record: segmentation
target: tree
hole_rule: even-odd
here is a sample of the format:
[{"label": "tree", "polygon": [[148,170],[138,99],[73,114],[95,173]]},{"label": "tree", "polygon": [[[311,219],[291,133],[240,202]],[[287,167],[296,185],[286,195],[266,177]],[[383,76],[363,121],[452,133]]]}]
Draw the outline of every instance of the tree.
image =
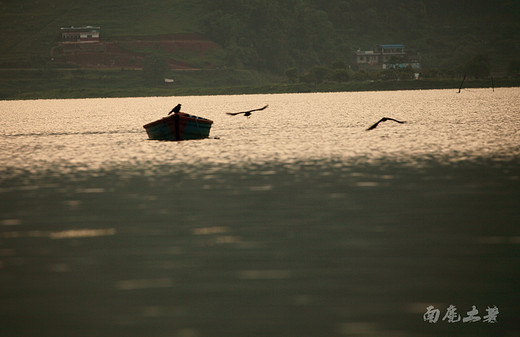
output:
[{"label": "tree", "polygon": [[368,74],[363,70],[362,70],[355,72],[353,78],[357,81],[364,81],[368,78]]},{"label": "tree", "polygon": [[348,82],[350,78],[350,75],[348,71],[344,69],[336,69],[332,74],[332,80],[338,82]]},{"label": "tree", "polygon": [[421,73],[421,77],[429,79],[439,78],[441,76],[441,72],[437,69],[433,68],[435,69],[429,69],[425,70]]},{"label": "tree", "polygon": [[346,69],[347,66],[343,60],[337,60],[333,62],[331,66],[332,66],[333,69]]},{"label": "tree", "polygon": [[320,66],[316,66],[311,69],[311,70],[309,74],[311,78],[316,85],[322,83],[326,77],[328,75],[329,71],[326,67]]},{"label": "tree", "polygon": [[520,60],[514,60],[510,62],[508,68],[508,72],[509,76],[514,77],[519,77],[520,75]]},{"label": "tree", "polygon": [[483,55],[477,55],[467,62],[464,68],[464,70],[467,75],[478,79],[488,77],[490,74],[491,66],[488,58]]}]

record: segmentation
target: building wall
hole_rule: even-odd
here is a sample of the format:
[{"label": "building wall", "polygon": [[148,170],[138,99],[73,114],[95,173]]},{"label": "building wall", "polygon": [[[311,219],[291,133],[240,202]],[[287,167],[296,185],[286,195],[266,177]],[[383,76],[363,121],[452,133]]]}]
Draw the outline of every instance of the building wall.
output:
[{"label": "building wall", "polygon": [[99,41],[100,37],[99,29],[96,27],[90,27],[83,27],[73,28],[75,27],[67,28],[62,28],[61,37],[62,41],[67,42],[81,43],[82,42],[95,42]]},{"label": "building wall", "polygon": [[[359,50],[355,53],[356,57],[356,62],[358,65],[369,66],[377,66],[383,69],[396,68],[402,68],[409,65],[414,69],[419,69],[420,65],[416,58],[411,55],[409,55],[405,49],[404,45],[377,45],[374,50],[368,51],[363,51]],[[394,56],[396,61],[400,62],[400,64],[390,64],[389,62]]]},{"label": "building wall", "polygon": [[356,56],[356,62],[359,64],[378,64],[379,62],[380,56],[381,55],[372,53],[364,52],[358,52]]}]

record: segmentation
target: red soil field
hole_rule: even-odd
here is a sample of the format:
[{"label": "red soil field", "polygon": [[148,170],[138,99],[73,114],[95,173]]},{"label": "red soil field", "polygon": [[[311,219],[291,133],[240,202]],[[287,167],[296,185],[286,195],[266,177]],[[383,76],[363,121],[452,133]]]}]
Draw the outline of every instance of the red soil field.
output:
[{"label": "red soil field", "polygon": [[142,68],[144,58],[153,51],[159,51],[168,55],[168,63],[171,69],[194,69],[198,68],[186,62],[176,59],[176,54],[183,53],[193,53],[202,56],[207,52],[221,47],[214,42],[208,40],[197,34],[176,34],[174,35],[140,36],[135,36],[121,37],[116,40],[91,43],[61,43],[52,50],[51,54],[55,61],[60,62],[77,65],[84,68],[93,68],[104,69],[115,68],[138,69]]}]

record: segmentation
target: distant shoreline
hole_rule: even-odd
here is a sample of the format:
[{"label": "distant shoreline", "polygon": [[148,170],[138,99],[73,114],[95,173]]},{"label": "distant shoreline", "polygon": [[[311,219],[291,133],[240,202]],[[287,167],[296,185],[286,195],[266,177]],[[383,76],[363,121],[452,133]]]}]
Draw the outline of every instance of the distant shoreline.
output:
[{"label": "distant shoreline", "polygon": [[[158,96],[185,96],[267,94],[326,92],[351,92],[374,91],[421,90],[448,89],[459,90],[460,80],[440,80],[420,79],[418,80],[384,81],[368,81],[360,82],[354,81],[342,83],[325,82],[317,85],[304,83],[277,83],[257,85],[237,85],[205,87],[201,86],[177,87],[172,86],[156,87],[137,86],[121,88],[115,87],[84,87],[73,85],[55,88],[51,86],[38,88],[28,88],[20,89],[4,88],[5,84],[0,88],[0,100],[64,99],[91,98],[153,97]],[[466,80],[462,89],[487,88],[492,89],[492,83],[490,79],[483,80]],[[494,88],[509,87],[520,87],[520,79],[499,78],[494,80]]]}]

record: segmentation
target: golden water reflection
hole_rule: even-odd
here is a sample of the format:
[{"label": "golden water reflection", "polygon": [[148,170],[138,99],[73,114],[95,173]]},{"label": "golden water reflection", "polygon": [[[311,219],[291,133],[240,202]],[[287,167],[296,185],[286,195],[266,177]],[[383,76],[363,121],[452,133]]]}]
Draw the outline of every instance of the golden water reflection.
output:
[{"label": "golden water reflection", "polygon": [[[133,167],[137,166],[152,169],[158,165],[185,164],[197,165],[202,164],[232,165],[261,163],[273,161],[288,163],[310,160],[377,160],[388,158],[413,164],[419,158],[432,158],[446,162],[482,157],[505,158],[520,154],[520,118],[517,109],[520,98],[520,88],[499,88],[494,91],[486,89],[471,89],[457,95],[453,90],[434,90],[379,92],[180,97],[14,101],[1,101],[0,164],[18,171],[60,170],[65,173],[72,171]],[[171,106],[181,101],[186,111],[214,120],[210,139],[185,142],[171,142],[149,141],[142,125],[165,115]],[[257,107],[269,104],[269,108],[255,113],[250,118],[227,116],[225,112]],[[384,116],[405,120],[406,124],[386,122],[374,130],[366,131],[367,127]]]}]

